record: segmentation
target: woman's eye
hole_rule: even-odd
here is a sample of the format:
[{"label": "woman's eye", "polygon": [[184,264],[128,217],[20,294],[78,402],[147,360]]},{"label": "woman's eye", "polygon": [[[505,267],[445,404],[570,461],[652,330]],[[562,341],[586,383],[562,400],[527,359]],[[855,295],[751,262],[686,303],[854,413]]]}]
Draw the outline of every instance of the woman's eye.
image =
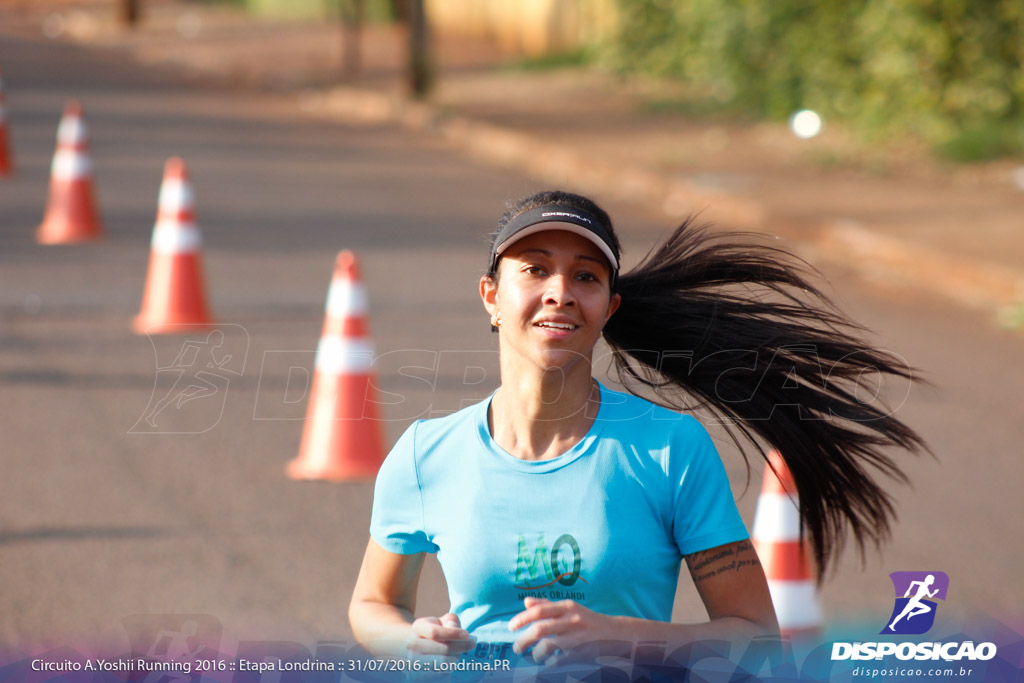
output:
[{"label": "woman's eye", "polygon": [[533,275],[541,275],[545,273],[542,267],[536,266],[528,266],[524,272]]},{"label": "woman's eye", "polygon": [[577,278],[584,281],[588,281],[595,282],[600,279],[593,273],[587,272],[582,272],[577,275]]}]

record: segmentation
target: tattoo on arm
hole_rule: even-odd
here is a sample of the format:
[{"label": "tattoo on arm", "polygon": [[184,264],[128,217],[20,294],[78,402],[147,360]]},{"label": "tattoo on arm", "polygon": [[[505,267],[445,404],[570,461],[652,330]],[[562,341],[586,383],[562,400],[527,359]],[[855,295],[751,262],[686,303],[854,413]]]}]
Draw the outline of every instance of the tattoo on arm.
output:
[{"label": "tattoo on arm", "polygon": [[713,577],[736,572],[748,566],[760,566],[760,562],[750,541],[743,541],[735,544],[714,548],[689,555],[685,558],[693,579],[696,584]]}]

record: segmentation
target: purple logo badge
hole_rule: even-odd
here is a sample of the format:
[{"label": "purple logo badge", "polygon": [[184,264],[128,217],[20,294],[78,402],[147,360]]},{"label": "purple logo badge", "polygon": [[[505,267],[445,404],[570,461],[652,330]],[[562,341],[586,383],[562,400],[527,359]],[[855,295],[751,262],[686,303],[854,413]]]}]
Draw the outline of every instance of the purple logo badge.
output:
[{"label": "purple logo badge", "polygon": [[881,634],[893,634],[914,635],[926,633],[933,626],[937,605],[936,600],[946,600],[949,583],[948,575],[940,571],[901,571],[891,573],[890,577],[893,583],[895,592],[895,603],[892,614]]}]

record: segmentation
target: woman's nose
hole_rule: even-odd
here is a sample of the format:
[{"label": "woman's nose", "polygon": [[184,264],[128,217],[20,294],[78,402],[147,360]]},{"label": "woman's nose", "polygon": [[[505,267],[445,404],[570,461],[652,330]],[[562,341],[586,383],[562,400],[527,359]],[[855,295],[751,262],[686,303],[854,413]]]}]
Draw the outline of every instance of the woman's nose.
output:
[{"label": "woman's nose", "polygon": [[573,305],[575,298],[572,292],[571,281],[569,277],[561,274],[555,274],[549,279],[548,288],[545,294],[545,303],[553,305],[564,306]]}]

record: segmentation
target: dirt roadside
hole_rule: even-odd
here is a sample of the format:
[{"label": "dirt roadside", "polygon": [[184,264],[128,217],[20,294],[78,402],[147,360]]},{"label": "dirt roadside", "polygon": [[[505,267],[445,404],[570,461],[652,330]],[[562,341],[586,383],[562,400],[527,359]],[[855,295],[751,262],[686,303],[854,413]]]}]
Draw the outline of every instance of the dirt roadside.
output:
[{"label": "dirt roadside", "polygon": [[397,124],[439,138],[453,148],[483,161],[523,170],[538,180],[659,208],[672,221],[693,210],[723,225],[772,233],[799,245],[799,252],[813,262],[836,263],[873,282],[922,290],[991,314],[1006,327],[1024,327],[1024,167],[1021,159],[966,166],[943,165],[910,147],[867,152],[830,127],[813,140],[798,140],[784,125],[694,121],[671,109],[672,94],[664,84],[614,78],[595,71],[507,69],[500,66],[505,58],[491,45],[438,38],[439,88],[428,102],[413,102],[400,85],[404,42],[398,30],[371,26],[363,37],[361,76],[355,83],[339,85],[341,41],[337,25],[256,21],[232,5],[163,0],[144,0],[144,22],[132,32],[117,28],[111,0],[0,0],[1,30],[122,50],[137,61],[173,67],[186,76],[294,94],[296,104],[309,114],[358,125]]}]

